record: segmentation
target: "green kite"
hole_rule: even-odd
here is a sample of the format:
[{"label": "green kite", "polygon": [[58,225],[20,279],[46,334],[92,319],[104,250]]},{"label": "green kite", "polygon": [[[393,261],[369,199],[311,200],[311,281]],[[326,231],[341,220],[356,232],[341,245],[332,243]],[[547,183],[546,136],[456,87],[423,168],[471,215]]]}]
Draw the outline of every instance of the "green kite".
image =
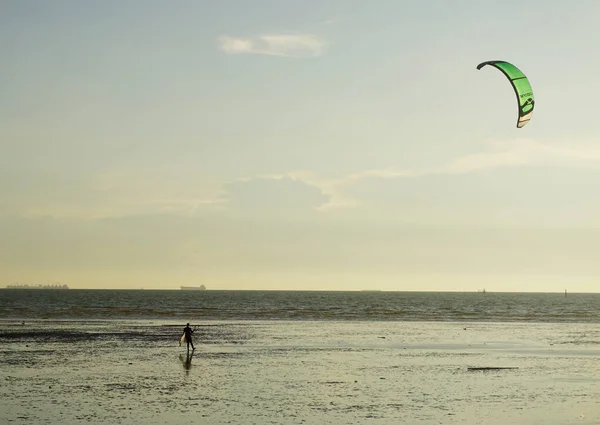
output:
[{"label": "green kite", "polygon": [[528,123],[532,115],[535,103],[532,88],[527,77],[515,66],[509,62],[498,60],[494,60],[481,63],[477,66],[478,70],[487,65],[493,66],[501,71],[510,81],[517,97],[519,112],[517,124],[517,128],[522,128]]}]

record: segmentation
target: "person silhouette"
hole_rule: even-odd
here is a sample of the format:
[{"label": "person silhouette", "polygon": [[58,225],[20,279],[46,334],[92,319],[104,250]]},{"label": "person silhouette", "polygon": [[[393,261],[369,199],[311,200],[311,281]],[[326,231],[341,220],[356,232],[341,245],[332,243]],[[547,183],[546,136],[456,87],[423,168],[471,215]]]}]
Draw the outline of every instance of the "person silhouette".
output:
[{"label": "person silhouette", "polygon": [[185,335],[185,340],[188,346],[188,350],[191,344],[192,350],[195,350],[192,339],[192,334],[194,331],[194,330],[190,328],[190,324],[188,323],[187,323],[185,329],[184,327],[183,331]]}]

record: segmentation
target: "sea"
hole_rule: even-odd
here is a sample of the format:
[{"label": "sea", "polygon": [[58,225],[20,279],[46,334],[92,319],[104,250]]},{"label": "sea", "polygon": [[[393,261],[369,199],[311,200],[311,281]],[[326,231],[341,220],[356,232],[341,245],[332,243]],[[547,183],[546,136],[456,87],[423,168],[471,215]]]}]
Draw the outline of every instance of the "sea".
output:
[{"label": "sea", "polygon": [[600,293],[526,293],[460,292],[310,291],[230,291],[218,290],[196,291],[166,290],[70,290],[4,289],[0,292],[0,319],[59,319],[82,320],[171,319],[185,322],[203,320],[305,320],[350,321],[475,321],[498,322],[571,322],[600,323]]},{"label": "sea", "polygon": [[[352,292],[301,291],[62,290],[0,289],[0,424],[120,424],[124,425],[253,424],[483,425],[527,424],[532,425],[600,425],[600,294],[567,293],[415,292],[356,291]],[[193,326],[195,350],[178,341],[187,322]]]}]

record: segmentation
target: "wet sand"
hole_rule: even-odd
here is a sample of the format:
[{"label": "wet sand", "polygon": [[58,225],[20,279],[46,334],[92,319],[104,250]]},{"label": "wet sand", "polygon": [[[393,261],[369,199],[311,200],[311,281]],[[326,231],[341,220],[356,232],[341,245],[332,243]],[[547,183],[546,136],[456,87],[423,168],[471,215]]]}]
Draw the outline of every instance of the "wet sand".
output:
[{"label": "wet sand", "polygon": [[[183,324],[164,322],[33,322],[21,323],[0,321],[0,423],[21,424],[243,424],[498,424],[600,424],[600,326],[588,324],[392,322],[204,322],[196,333],[196,350],[191,357],[178,343]],[[509,367],[514,369],[469,371],[469,367]]]}]

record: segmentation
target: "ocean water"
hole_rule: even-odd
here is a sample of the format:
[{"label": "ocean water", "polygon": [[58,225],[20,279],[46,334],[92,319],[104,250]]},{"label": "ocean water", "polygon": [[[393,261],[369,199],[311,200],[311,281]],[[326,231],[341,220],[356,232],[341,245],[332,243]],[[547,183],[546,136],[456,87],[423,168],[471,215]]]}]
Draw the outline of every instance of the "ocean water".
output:
[{"label": "ocean water", "polygon": [[[84,291],[0,290],[0,423],[5,424],[210,424],[329,424],[502,425],[507,424],[600,425],[600,295],[592,294],[508,294],[504,293],[300,292],[222,291],[189,292],[173,291]],[[178,343],[185,322],[197,325],[193,352]],[[474,372],[473,367],[508,367],[513,368]]]},{"label": "ocean water", "polygon": [[168,291],[142,290],[69,290],[65,291],[4,289],[0,291],[0,319],[76,319],[83,320],[106,319],[170,319],[186,321],[203,320],[314,320],[395,321],[422,321],[567,322],[600,323],[600,294],[574,294],[544,293],[388,292],[328,292],[306,291]]}]

